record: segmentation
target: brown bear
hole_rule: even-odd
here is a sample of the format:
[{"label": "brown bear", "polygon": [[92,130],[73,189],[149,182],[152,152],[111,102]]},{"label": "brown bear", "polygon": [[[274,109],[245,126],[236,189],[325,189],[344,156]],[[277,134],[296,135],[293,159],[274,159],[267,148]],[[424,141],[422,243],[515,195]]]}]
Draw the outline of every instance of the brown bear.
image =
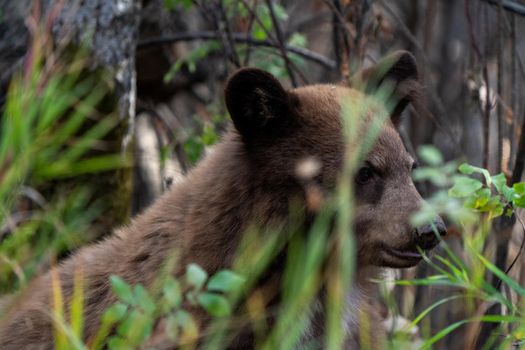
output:
[{"label": "brown bear", "polygon": [[[371,284],[368,280],[382,267],[400,268],[414,266],[422,259],[417,248],[431,249],[439,242],[430,225],[414,229],[409,223],[410,216],[421,207],[422,200],[411,179],[414,160],[406,150],[396,129],[401,113],[417,94],[419,87],[415,59],[407,52],[399,51],[362,73],[357,80],[367,81],[364,93],[345,84],[309,86],[287,90],[269,73],[253,68],[241,69],[230,78],[225,88],[225,99],[233,124],[214,151],[196,166],[186,179],[177,184],[144,213],[103,241],[81,249],[57,267],[65,301],[72,297],[74,272],[80,265],[85,281],[85,303],[84,336],[89,340],[96,332],[102,312],[116,300],[109,286],[110,275],[118,275],[130,284],[151,286],[169,255],[176,248],[179,253],[178,265],[197,263],[209,273],[232,266],[237,247],[247,227],[253,224],[269,227],[278,227],[290,217],[290,201],[303,198],[302,205],[306,205],[304,184],[298,178],[295,165],[301,160],[315,158],[320,170],[312,179],[323,194],[333,192],[342,168],[346,146],[341,113],[343,103],[349,106],[364,99],[366,94],[388,80],[396,99],[389,119],[384,122],[376,139],[354,179],[355,195],[354,231],[357,248],[355,288],[348,297],[348,314],[344,319],[344,330],[349,334],[348,347],[354,344],[351,339],[358,331],[358,312],[368,307]],[[0,326],[0,350],[53,349],[53,334],[50,314],[52,274],[48,273],[35,280],[12,306]],[[324,319],[314,318],[303,338],[322,335]],[[253,348],[249,332],[244,339],[238,339],[231,347]],[[446,233],[441,218],[434,223],[440,234]],[[278,275],[281,265],[272,265]],[[372,110],[366,118],[374,119]]]}]

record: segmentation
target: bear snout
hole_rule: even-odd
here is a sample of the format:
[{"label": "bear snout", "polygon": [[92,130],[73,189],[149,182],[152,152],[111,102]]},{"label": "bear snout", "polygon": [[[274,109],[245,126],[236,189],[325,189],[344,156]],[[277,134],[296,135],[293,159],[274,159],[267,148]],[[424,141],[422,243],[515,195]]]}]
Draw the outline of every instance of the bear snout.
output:
[{"label": "bear snout", "polygon": [[[439,242],[441,237],[445,236],[447,232],[446,227],[442,219],[439,216],[434,219],[432,224],[423,225],[417,228],[416,227],[417,245],[424,250],[429,250],[434,248]],[[439,235],[439,237],[435,234],[434,227]]]}]

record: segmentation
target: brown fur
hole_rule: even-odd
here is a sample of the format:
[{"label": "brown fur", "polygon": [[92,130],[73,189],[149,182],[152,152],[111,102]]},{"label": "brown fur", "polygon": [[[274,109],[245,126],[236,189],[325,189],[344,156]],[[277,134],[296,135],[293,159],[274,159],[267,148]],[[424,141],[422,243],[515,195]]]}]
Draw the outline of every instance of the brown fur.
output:
[{"label": "brown fur", "polygon": [[[345,147],[341,117],[341,101],[362,101],[365,97],[362,93],[345,86],[317,85],[285,91],[271,75],[258,70],[242,70],[229,80],[226,91],[226,101],[235,125],[227,133],[211,155],[202,161],[182,183],[176,185],[143,214],[135,218],[130,225],[116,231],[114,235],[100,243],[84,248],[60,265],[58,270],[66,303],[72,296],[74,272],[81,267],[86,286],[85,315],[85,336],[88,340],[96,332],[102,311],[116,300],[109,287],[109,275],[116,274],[131,284],[151,285],[168,257],[176,248],[179,253],[177,266],[184,267],[193,261],[210,273],[232,265],[235,252],[247,225],[254,224],[270,227],[286,222],[291,198],[304,198],[304,190],[295,173],[293,164],[308,157],[315,157],[322,165],[321,174],[314,179],[322,189],[328,193],[333,189],[342,165]],[[417,258],[404,259],[389,250],[414,252],[421,239],[408,223],[408,218],[421,205],[421,199],[412,182],[410,175],[413,160],[406,151],[392,122],[387,121],[367,158],[367,164],[375,169],[371,182],[357,185],[356,233],[358,246],[358,286],[348,300],[348,312],[344,326],[349,334],[356,334],[359,313],[369,309],[370,279],[381,266],[398,267],[411,266],[418,262]],[[13,306],[0,328],[0,349],[40,348],[51,350],[53,341],[49,307],[51,298],[51,277],[49,273],[35,280]],[[385,69],[383,76],[399,84],[417,81],[417,73],[412,55],[396,53],[391,65],[394,69]],[[321,334],[324,328],[321,309],[304,338]],[[405,103],[411,97],[404,93],[399,101]],[[428,241],[425,248],[431,248],[436,242]],[[238,344],[249,344],[249,340],[240,339]]]}]

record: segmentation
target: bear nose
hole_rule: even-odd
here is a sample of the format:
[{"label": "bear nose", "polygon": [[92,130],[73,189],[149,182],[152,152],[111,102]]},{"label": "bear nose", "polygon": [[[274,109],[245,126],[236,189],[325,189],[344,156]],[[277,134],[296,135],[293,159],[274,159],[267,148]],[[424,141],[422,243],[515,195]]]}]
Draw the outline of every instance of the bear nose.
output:
[{"label": "bear nose", "polygon": [[419,246],[425,250],[434,248],[439,242],[438,238],[434,232],[434,226],[437,231],[441,237],[446,235],[447,232],[446,227],[442,219],[439,216],[434,219],[432,224],[428,224],[417,228],[416,231],[418,238]]},{"label": "bear nose", "polygon": [[444,223],[442,219],[439,216],[434,219],[432,224],[428,224],[420,227],[416,229],[418,235],[420,236],[435,235],[434,232],[434,228],[432,227],[435,227],[440,236],[442,236],[446,235],[447,231]]}]

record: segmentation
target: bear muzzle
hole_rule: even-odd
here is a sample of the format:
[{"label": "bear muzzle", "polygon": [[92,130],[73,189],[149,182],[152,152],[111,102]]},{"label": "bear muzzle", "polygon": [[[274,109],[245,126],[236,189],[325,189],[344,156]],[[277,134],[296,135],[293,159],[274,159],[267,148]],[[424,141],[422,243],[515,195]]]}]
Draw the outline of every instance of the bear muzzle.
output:
[{"label": "bear muzzle", "polygon": [[447,230],[442,218],[438,216],[433,220],[432,224],[427,224],[416,228],[416,245],[422,249],[426,251],[432,249],[439,244],[441,238],[447,234]]}]

